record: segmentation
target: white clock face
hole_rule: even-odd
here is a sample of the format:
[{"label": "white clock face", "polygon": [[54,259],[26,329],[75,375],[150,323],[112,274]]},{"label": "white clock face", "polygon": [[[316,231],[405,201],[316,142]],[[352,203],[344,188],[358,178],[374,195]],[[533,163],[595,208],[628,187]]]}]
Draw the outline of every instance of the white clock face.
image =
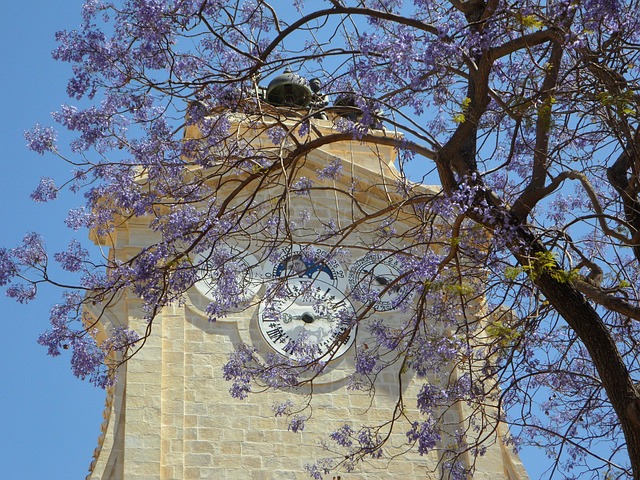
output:
[{"label": "white clock face", "polygon": [[346,353],[353,343],[356,335],[356,326],[351,324],[355,316],[354,308],[342,292],[330,284],[317,280],[294,278],[283,282],[276,287],[277,292],[272,294],[261,303],[258,314],[259,328],[267,343],[279,353],[290,358],[301,358],[305,353],[315,359],[322,358],[328,360],[338,357]]},{"label": "white clock face", "polygon": [[[199,292],[210,300],[218,300],[221,295],[225,295],[225,291],[236,291],[238,305],[245,303],[256,295],[262,283],[262,279],[259,274],[258,263],[253,255],[237,247],[224,246],[198,256],[196,261],[201,264],[199,274],[200,280],[195,283],[195,287]],[[224,287],[221,275],[224,275]]]},{"label": "white clock face", "polygon": [[413,289],[407,284],[403,284],[400,278],[402,267],[401,263],[397,258],[381,252],[382,253],[369,253],[356,260],[349,268],[348,281],[352,297],[365,304],[373,302],[373,308],[377,311],[389,311],[397,308],[409,301],[413,294]]},{"label": "white clock face", "polygon": [[338,261],[329,257],[327,252],[317,247],[298,245],[287,246],[280,250],[277,261],[266,260],[263,272],[265,280],[280,278],[297,278],[311,280],[318,280],[342,289],[346,288],[346,273],[344,269]]}]

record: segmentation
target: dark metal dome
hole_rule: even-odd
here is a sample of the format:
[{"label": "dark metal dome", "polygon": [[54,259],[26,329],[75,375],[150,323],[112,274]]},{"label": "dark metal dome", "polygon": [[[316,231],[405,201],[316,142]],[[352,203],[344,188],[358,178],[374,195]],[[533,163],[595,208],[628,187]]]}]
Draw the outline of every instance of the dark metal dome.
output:
[{"label": "dark metal dome", "polygon": [[287,69],[281,74],[274,78],[268,85],[266,98],[268,103],[277,106],[306,107],[312,101],[313,93],[309,87],[308,82],[302,77]]}]

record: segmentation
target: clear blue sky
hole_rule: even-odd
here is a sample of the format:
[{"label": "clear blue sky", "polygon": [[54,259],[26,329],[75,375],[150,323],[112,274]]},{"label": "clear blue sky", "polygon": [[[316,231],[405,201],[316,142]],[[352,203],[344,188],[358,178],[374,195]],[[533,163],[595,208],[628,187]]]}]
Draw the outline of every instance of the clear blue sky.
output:
[{"label": "clear blue sky", "polygon": [[[48,358],[45,348],[36,344],[38,334],[46,328],[48,310],[58,296],[53,292],[46,292],[38,302],[25,306],[6,299],[3,291],[0,295],[0,328],[3,340],[0,345],[0,476],[7,479],[36,480],[62,480],[83,479],[86,475],[99,434],[105,393],[72,376],[67,358]],[[70,238],[63,221],[70,203],[36,204],[30,201],[29,195],[43,174],[62,179],[69,168],[51,157],[43,157],[26,150],[22,132],[37,122],[51,124],[49,113],[66,101],[65,85],[70,66],[54,62],[50,57],[56,30],[73,28],[80,23],[80,0],[26,0],[20,1],[0,0],[0,137],[2,174],[0,178],[0,246],[15,246],[27,231],[43,231],[50,251],[59,251]],[[87,238],[85,233],[79,233],[81,239]]]},{"label": "clear blue sky", "polygon": [[[0,468],[3,478],[26,480],[70,480],[85,478],[97,442],[104,404],[104,392],[74,378],[70,371],[68,359],[47,357],[45,348],[36,344],[37,337],[47,326],[47,312],[58,296],[56,292],[45,291],[36,302],[26,306],[17,304],[0,294],[0,323],[3,340],[0,345]],[[45,125],[52,124],[49,114],[67,100],[65,89],[70,66],[52,61],[50,54],[55,45],[54,34],[59,29],[74,29],[80,22],[81,0],[26,0],[20,1],[0,0],[0,109],[0,137],[2,145],[0,187],[0,246],[15,246],[26,232],[37,231],[44,234],[50,252],[61,251],[72,233],[62,224],[68,208],[81,202],[81,198],[70,197],[50,204],[35,204],[28,198],[42,175],[65,179],[69,168],[60,161],[48,156],[42,157],[26,149],[22,133],[38,122]],[[533,471],[534,459],[527,458],[527,466]],[[85,242],[86,234],[80,231],[79,239]]]}]

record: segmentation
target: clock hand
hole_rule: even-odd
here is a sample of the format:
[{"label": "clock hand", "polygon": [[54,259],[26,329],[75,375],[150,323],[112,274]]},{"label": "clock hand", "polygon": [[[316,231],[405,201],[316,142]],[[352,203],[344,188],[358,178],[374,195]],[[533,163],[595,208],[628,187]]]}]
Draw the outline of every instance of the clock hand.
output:
[{"label": "clock hand", "polygon": [[[387,287],[391,282],[392,281],[388,278],[384,276],[380,275],[375,275],[373,271],[371,271],[363,270],[365,274],[372,275],[377,284],[383,287]],[[393,286],[391,289],[392,292],[397,292],[400,288],[397,286]]]},{"label": "clock hand", "polygon": [[333,316],[329,314],[327,315],[321,315],[310,312],[305,312],[299,315],[294,315],[286,313],[282,313],[282,322],[286,324],[290,323],[294,320],[301,320],[306,323],[312,323],[317,320],[326,320],[333,321]]}]

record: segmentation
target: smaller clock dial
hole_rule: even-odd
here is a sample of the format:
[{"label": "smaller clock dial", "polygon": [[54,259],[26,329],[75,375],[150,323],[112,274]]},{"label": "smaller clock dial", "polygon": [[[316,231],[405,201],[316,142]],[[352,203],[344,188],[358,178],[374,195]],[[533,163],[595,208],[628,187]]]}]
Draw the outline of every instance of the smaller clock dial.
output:
[{"label": "smaller clock dial", "polygon": [[252,254],[237,247],[224,246],[198,256],[196,260],[200,265],[200,279],[194,284],[197,290],[210,300],[219,300],[219,297],[234,293],[238,305],[245,303],[256,295],[263,281],[259,273],[258,262]]},{"label": "smaller clock dial", "polygon": [[327,359],[336,358],[346,353],[355,339],[356,327],[350,324],[355,317],[354,308],[342,292],[330,284],[317,280],[293,278],[280,283],[269,296],[260,305],[258,315],[259,328],[266,342],[279,353],[290,358],[298,358],[305,353],[317,358],[327,355]]},{"label": "smaller clock dial", "polygon": [[288,278],[298,278],[323,281],[335,287],[342,288],[346,287],[346,273],[344,269],[338,261],[334,259],[325,251],[317,247],[298,245],[285,246],[279,253],[277,261],[268,260],[265,264],[263,275],[264,274],[265,279]]},{"label": "smaller clock dial", "polygon": [[412,290],[409,284],[404,284],[399,280],[402,270],[402,265],[399,259],[386,253],[377,253],[371,252],[356,260],[349,268],[348,281],[352,297],[363,303],[374,302],[373,308],[378,311],[389,311],[397,308],[412,298]]}]

